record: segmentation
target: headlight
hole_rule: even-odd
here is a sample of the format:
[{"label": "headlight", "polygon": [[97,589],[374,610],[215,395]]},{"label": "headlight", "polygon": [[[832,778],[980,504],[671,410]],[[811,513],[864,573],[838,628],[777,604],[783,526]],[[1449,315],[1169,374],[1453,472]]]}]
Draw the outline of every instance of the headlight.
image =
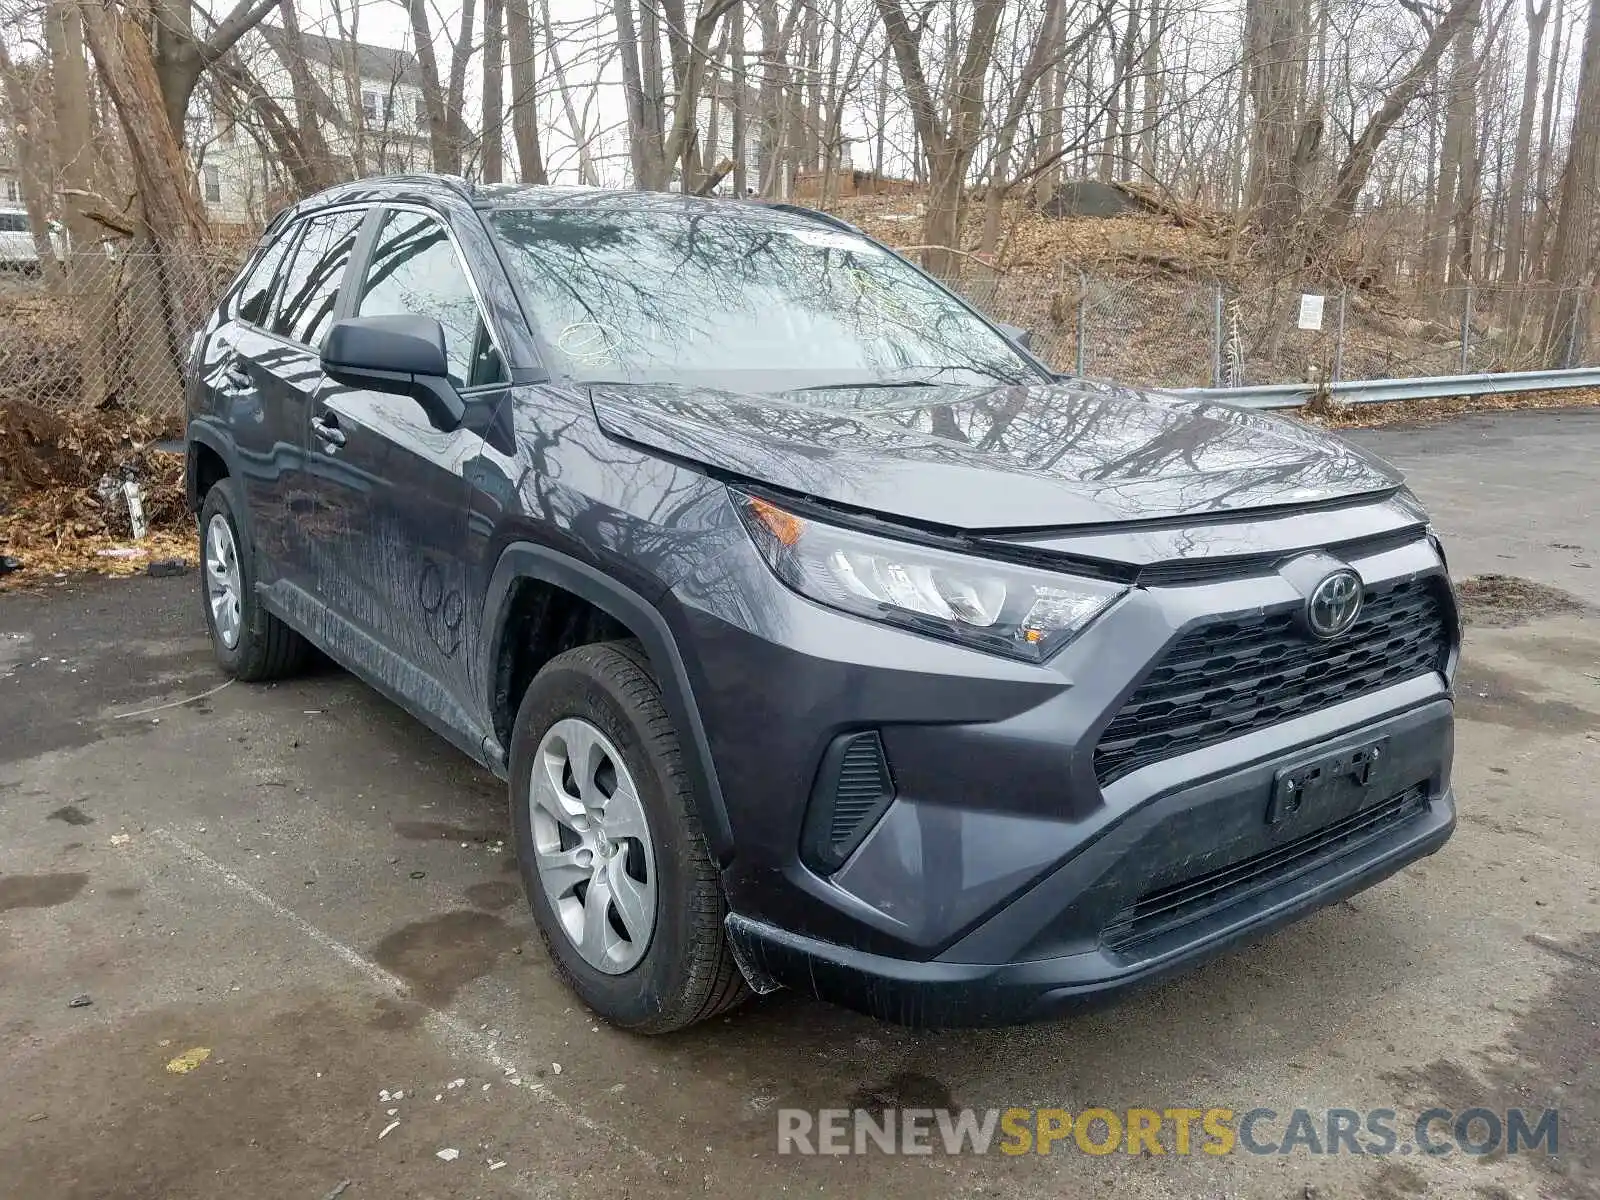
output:
[{"label": "headlight", "polygon": [[759,551],[781,581],[804,596],[833,608],[1026,661],[1044,661],[1074,637],[1128,589],[1109,582],[1042,571],[895,541],[803,518],[761,498],[734,493],[735,504]]}]

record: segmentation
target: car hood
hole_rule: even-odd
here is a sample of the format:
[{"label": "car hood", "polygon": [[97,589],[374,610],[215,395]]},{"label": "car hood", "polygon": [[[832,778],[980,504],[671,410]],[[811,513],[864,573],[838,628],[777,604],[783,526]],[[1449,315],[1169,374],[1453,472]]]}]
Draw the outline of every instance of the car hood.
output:
[{"label": "car hood", "polygon": [[1189,517],[1251,509],[1304,507],[1366,494],[1392,492],[1403,480],[1393,468],[1354,446],[1301,424],[1213,403],[1077,380],[1035,385],[842,389],[762,396],[670,385],[595,385],[590,392],[599,424],[611,435],[747,479],[854,509],[960,530],[1022,530]]}]

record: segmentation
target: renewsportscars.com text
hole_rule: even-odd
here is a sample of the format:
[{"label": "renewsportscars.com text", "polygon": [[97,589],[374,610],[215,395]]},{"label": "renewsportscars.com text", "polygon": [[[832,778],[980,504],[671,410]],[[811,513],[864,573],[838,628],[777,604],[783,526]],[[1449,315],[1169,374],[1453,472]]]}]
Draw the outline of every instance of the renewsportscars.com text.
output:
[{"label": "renewsportscars.com text", "polygon": [[1330,1108],[1325,1110],[1209,1107],[1127,1108],[1090,1107],[1075,1112],[1060,1108],[1014,1107],[1005,1109],[783,1109],[778,1112],[777,1147],[779,1154],[834,1155],[891,1154],[895,1155],[964,1154],[1048,1155],[1052,1153],[1186,1155],[1428,1155],[1540,1152],[1553,1155],[1559,1151],[1559,1111],[1475,1107],[1459,1111],[1435,1106],[1408,1115],[1389,1109]]}]

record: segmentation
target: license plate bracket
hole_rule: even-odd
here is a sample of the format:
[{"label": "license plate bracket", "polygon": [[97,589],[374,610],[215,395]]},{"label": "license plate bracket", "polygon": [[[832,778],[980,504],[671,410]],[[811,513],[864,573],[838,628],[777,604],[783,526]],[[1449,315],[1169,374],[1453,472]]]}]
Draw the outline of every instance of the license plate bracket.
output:
[{"label": "license plate bracket", "polygon": [[1266,823],[1270,825],[1315,814],[1334,815],[1345,808],[1353,811],[1361,807],[1358,797],[1366,792],[1382,777],[1389,758],[1389,738],[1383,737],[1337,752],[1321,754],[1281,768],[1275,771],[1271,796],[1266,813]]}]

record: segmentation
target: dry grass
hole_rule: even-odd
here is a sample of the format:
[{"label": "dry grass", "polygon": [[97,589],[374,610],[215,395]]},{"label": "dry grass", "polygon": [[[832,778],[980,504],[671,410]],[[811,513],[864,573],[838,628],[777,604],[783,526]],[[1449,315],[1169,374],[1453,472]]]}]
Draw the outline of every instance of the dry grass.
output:
[{"label": "dry grass", "polygon": [[1303,420],[1329,428],[1355,428],[1428,424],[1472,413],[1532,409],[1586,408],[1600,406],[1600,389],[1574,389],[1555,391],[1510,393],[1376,404],[1343,405],[1333,414],[1321,416],[1299,413]]},{"label": "dry grass", "polygon": [[[23,569],[0,577],[0,588],[30,586],[66,573],[91,572],[120,575],[142,572],[150,562],[174,558],[195,562],[195,540],[183,493],[183,459],[154,449],[154,442],[173,433],[170,424],[113,409],[50,411],[26,403],[0,404],[0,553],[22,560]],[[138,481],[149,531],[144,541],[135,543],[120,486],[125,478]],[[103,552],[129,549],[139,552],[130,557],[110,556]]]}]

